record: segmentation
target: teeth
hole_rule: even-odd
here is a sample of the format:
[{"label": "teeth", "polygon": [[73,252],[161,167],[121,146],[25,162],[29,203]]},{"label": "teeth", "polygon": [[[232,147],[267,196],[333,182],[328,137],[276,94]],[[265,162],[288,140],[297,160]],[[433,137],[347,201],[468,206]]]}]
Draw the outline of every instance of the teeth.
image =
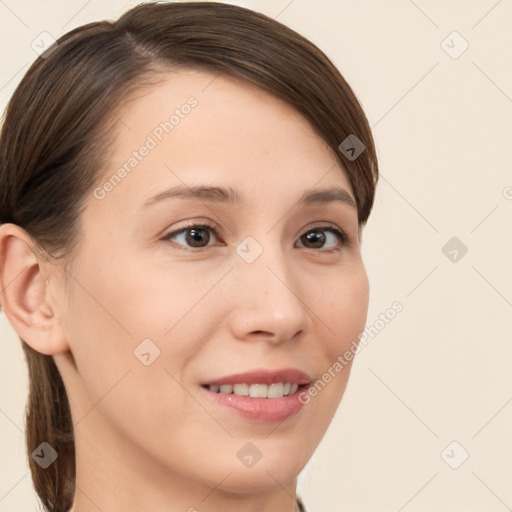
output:
[{"label": "teeth", "polygon": [[243,383],[231,385],[230,384],[214,385],[209,385],[208,389],[213,392],[219,392],[223,394],[229,394],[233,393],[238,396],[249,396],[255,398],[281,398],[284,396],[295,393],[299,387],[297,383],[282,383],[264,384],[250,384]]},{"label": "teeth", "polygon": [[248,396],[249,394],[249,385],[247,384],[235,384],[233,387],[233,391],[235,395],[242,396]]},{"label": "teeth", "polygon": [[282,383],[275,383],[268,386],[267,397],[270,398],[279,398],[283,396],[284,396],[283,387],[284,389],[284,384]]},{"label": "teeth", "polygon": [[264,384],[251,384],[249,390],[249,394],[251,397],[260,398],[267,398],[267,394],[268,386]]},{"label": "teeth", "polygon": [[222,384],[224,385],[220,385],[220,393],[227,394],[228,394],[232,393],[233,389],[233,386],[229,384]]}]

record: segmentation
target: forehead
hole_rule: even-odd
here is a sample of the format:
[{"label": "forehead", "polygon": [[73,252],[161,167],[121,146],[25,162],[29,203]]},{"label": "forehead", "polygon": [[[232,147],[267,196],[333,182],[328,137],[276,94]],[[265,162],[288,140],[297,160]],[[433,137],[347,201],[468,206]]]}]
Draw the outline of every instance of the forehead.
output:
[{"label": "forehead", "polygon": [[252,192],[268,190],[268,187],[280,187],[282,195],[296,188],[299,193],[318,184],[325,187],[333,184],[342,185],[352,194],[346,175],[334,152],[297,111],[283,101],[253,85],[237,79],[195,70],[182,70],[161,74],[153,85],[142,88],[118,109],[119,120],[114,143],[110,149],[107,167],[102,175],[100,184],[116,174],[122,175],[111,196],[118,195],[122,189],[124,198],[137,196],[141,204],[162,187],[205,183],[226,185]]}]

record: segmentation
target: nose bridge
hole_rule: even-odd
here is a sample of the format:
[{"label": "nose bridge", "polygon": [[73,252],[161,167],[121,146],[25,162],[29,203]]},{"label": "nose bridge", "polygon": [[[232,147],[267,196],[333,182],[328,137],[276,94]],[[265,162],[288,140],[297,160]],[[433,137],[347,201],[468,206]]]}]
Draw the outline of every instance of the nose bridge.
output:
[{"label": "nose bridge", "polygon": [[289,255],[285,254],[280,243],[268,234],[258,237],[265,242],[261,243],[252,236],[247,237],[237,246],[234,273],[233,277],[238,299],[233,306],[231,318],[234,334],[239,338],[245,338],[255,334],[269,336],[275,341],[281,341],[291,338],[306,327],[307,308],[299,296],[300,290],[299,275]]}]

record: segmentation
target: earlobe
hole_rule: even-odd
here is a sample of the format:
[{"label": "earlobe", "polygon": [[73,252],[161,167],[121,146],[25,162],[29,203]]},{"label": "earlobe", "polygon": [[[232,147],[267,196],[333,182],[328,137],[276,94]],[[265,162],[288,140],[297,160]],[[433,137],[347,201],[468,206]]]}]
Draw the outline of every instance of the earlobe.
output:
[{"label": "earlobe", "polygon": [[44,354],[51,355],[68,349],[67,343],[59,321],[52,305],[48,287],[49,282],[46,274],[48,270],[39,252],[36,253],[34,242],[25,230],[15,224],[7,223],[0,226],[0,301],[3,310],[16,331],[23,340],[35,350]]}]

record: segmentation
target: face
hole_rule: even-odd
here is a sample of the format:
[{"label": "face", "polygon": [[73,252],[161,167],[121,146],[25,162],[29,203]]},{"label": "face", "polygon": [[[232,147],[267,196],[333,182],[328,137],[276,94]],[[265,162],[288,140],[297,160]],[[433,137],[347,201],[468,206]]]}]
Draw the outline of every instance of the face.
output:
[{"label": "face", "polygon": [[[346,387],[351,364],[333,373],[332,368],[364,328],[368,303],[368,282],[361,255],[353,190],[336,156],[300,115],[283,103],[251,85],[198,72],[167,73],[164,80],[125,105],[107,167],[93,192],[87,198],[81,224],[82,236],[60,313],[70,352],[54,356],[70,394],[79,464],[88,457],[148,475],[167,475],[234,492],[263,491],[294,480],[313,453],[327,429]],[[324,382],[313,397],[305,392],[318,381]],[[337,189],[337,194],[310,196],[313,191]],[[331,379],[322,377],[331,367]],[[226,394],[235,382],[235,394]]]}]

